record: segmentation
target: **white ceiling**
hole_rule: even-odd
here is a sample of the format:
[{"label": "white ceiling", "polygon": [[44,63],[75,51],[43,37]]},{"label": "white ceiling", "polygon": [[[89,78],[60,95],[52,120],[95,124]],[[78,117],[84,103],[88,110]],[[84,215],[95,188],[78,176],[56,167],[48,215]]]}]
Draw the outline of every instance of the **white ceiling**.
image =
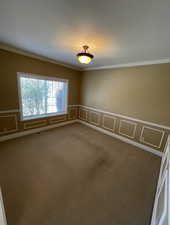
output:
[{"label": "white ceiling", "polygon": [[85,44],[90,45],[90,52],[94,54],[95,58],[90,65],[86,65],[85,68],[92,68],[122,64],[164,59],[170,58],[170,0],[0,0],[0,42],[5,43],[14,47],[56,60],[60,62],[75,66],[81,68],[85,67],[76,60],[76,54],[81,50],[81,46]]}]

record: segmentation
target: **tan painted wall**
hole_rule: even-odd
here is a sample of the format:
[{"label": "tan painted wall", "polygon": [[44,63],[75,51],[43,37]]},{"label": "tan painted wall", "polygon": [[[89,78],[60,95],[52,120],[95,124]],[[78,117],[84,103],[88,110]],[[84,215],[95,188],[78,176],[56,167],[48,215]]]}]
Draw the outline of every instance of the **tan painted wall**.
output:
[{"label": "tan painted wall", "polygon": [[39,128],[52,125],[59,123],[68,121],[73,120],[77,118],[77,107],[69,107],[67,115],[49,117],[36,119],[25,121],[21,121],[19,112],[4,112],[2,111],[19,109],[19,104],[17,82],[17,72],[22,72],[29,73],[38,74],[46,76],[52,76],[69,80],[69,90],[68,105],[75,105],[79,104],[80,100],[80,81],[81,77],[80,72],[61,66],[29,57],[14,53],[3,50],[0,49],[0,112],[0,136],[2,136],[17,132],[26,131],[30,129]]},{"label": "tan painted wall", "polygon": [[160,64],[158,65],[154,65],[133,67],[127,68],[115,69],[111,69],[95,71],[87,71],[83,73],[82,79],[81,100],[81,104],[87,106],[94,107],[111,112],[120,114],[143,120],[156,123],[163,125],[170,126],[170,64]]},{"label": "tan painted wall", "polygon": [[[170,106],[169,102],[170,90],[170,64],[154,65],[129,68],[106,70],[81,72],[51,63],[3,50],[0,50],[0,136],[1,136],[36,128],[43,127],[78,118],[94,125],[110,131],[119,135],[154,148],[159,151],[163,151],[169,131],[152,125],[148,128],[145,123],[131,121],[131,119],[124,120],[120,115],[126,115],[135,118],[168,126],[170,126]],[[119,114],[120,116],[111,117],[105,113],[96,113],[91,110],[87,110],[77,106],[69,107],[67,115],[51,117],[26,121],[21,121],[19,112],[1,112],[7,110],[19,109],[18,93],[17,86],[17,72],[24,72],[62,78],[69,80],[69,105],[77,105],[79,104],[92,107]]]},{"label": "tan painted wall", "polygon": [[42,61],[40,60],[14,53],[3,50],[0,49],[0,110],[10,110],[19,108],[18,96],[17,85],[17,72],[23,72],[43,75],[50,76],[67,79],[69,80],[69,97],[68,104],[79,104],[80,90],[80,73],[81,72],[51,63]]}]

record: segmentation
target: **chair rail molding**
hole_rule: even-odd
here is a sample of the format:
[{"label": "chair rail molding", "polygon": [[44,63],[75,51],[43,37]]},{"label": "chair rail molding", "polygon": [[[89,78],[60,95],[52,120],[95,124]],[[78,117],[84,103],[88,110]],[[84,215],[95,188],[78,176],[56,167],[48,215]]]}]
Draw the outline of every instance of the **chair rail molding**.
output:
[{"label": "chair rail molding", "polygon": [[120,114],[107,111],[103,110],[93,107],[91,107],[83,105],[78,105],[79,107],[83,107],[83,108],[99,112],[101,112],[101,113],[113,116],[115,116],[130,120],[137,122],[138,122],[152,126],[158,127],[164,129],[169,130],[170,132],[170,126],[167,126],[156,123],[143,120],[139,119],[124,115]]}]

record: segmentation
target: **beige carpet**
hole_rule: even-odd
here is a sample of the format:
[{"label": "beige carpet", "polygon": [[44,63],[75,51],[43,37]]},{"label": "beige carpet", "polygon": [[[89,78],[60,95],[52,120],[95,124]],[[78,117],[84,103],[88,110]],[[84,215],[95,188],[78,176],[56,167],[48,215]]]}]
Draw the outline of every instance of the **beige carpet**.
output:
[{"label": "beige carpet", "polygon": [[78,124],[74,124],[48,131],[0,143],[0,184],[2,188],[8,220],[8,225],[149,225],[152,207],[160,163],[160,158],[154,155],[100,133],[88,127]]}]

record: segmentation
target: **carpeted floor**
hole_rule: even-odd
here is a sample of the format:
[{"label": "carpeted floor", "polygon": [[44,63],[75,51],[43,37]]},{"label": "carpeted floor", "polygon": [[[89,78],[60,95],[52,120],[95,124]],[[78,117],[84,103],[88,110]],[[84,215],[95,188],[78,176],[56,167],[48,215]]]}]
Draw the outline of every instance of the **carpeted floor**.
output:
[{"label": "carpeted floor", "polygon": [[160,158],[150,153],[141,150],[135,147],[98,132],[81,124],[73,124],[67,126],[58,128],[48,131],[0,143],[0,184],[2,188],[8,222],[8,225],[149,225],[152,207],[160,163]]}]

